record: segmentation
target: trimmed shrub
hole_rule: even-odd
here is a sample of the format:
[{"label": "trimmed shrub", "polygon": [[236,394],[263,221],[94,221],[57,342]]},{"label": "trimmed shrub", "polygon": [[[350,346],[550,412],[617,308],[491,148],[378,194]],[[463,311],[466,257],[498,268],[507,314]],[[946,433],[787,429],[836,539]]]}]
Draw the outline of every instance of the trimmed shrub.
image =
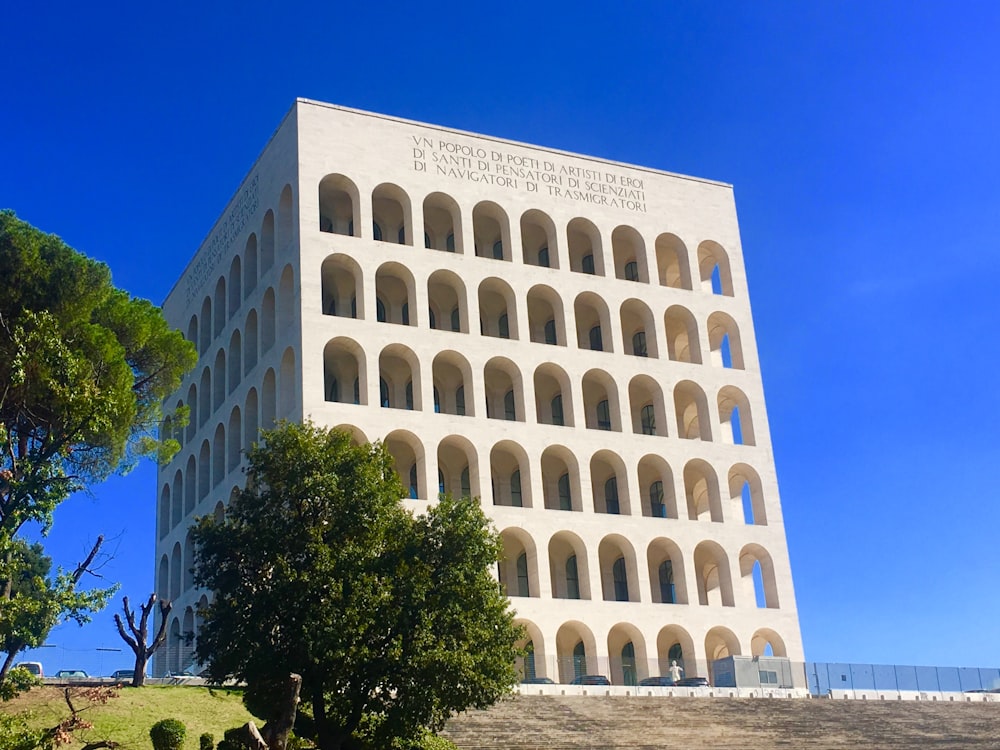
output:
[{"label": "trimmed shrub", "polygon": [[199,736],[199,750],[214,750],[215,744],[213,735],[206,732]]},{"label": "trimmed shrub", "polygon": [[179,750],[182,748],[186,731],[185,725],[177,719],[164,719],[154,724],[149,733],[155,750]]}]

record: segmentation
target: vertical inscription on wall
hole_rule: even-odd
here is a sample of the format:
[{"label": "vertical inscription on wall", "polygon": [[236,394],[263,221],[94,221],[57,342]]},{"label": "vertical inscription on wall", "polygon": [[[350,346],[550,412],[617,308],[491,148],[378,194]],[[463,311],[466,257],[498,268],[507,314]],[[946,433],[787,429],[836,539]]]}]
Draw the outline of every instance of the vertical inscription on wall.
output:
[{"label": "vertical inscription on wall", "polygon": [[232,207],[219,223],[217,228],[206,242],[202,251],[196,258],[187,274],[187,281],[185,289],[185,304],[189,305],[195,296],[199,293],[207,278],[213,275],[220,259],[227,254],[232,241],[242,232],[247,223],[257,210],[259,198],[259,177],[255,173],[237,196]]},{"label": "vertical inscription on wall", "polygon": [[411,135],[409,145],[412,150],[412,170],[465,181],[497,186],[532,193],[540,193],[557,199],[612,207],[640,213],[646,213],[646,206],[643,179],[617,171],[572,165],[556,155],[543,159],[503,150],[489,149],[452,140]]}]

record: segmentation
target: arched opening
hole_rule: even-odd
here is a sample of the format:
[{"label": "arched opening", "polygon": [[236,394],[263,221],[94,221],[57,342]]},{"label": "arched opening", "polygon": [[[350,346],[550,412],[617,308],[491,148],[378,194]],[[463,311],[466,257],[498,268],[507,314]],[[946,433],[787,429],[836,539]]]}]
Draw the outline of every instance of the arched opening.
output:
[{"label": "arched opening", "polygon": [[246,397],[244,409],[245,418],[244,429],[244,445],[247,450],[254,445],[258,440],[259,428],[259,417],[258,396],[255,388],[251,388],[248,392]]},{"label": "arched opening", "polygon": [[439,491],[457,498],[468,497],[477,499],[480,495],[480,483],[477,452],[473,444],[463,437],[453,435],[445,438],[439,443],[437,455]]},{"label": "arched opening", "polygon": [[282,190],[279,199],[277,222],[277,231],[276,236],[278,248],[282,249],[286,248],[293,238],[294,225],[293,208],[293,197],[291,185],[286,184]]},{"label": "arched opening", "polygon": [[708,334],[710,346],[712,364],[718,367],[738,369],[745,369],[740,336],[738,327],[733,319],[725,313],[715,312],[708,317]]},{"label": "arched opening", "polygon": [[457,203],[448,195],[438,192],[429,194],[423,202],[424,233],[424,246],[429,249],[462,254],[464,250],[462,245],[461,212]]},{"label": "arched opening", "polygon": [[380,266],[376,273],[376,320],[381,322],[415,326],[419,324],[420,311],[409,302],[415,299],[415,286],[413,276],[407,268],[400,263],[390,262]]},{"label": "arched opening", "polygon": [[539,597],[538,558],[535,543],[529,534],[522,529],[508,528],[499,533],[504,554],[499,564],[499,581],[506,595],[512,597]]},{"label": "arched opening", "polygon": [[548,549],[552,595],[555,599],[591,600],[588,558],[586,547],[580,537],[570,531],[559,531],[550,538]]},{"label": "arched opening", "polygon": [[622,432],[621,424],[620,407],[617,390],[614,381],[606,372],[599,370],[591,370],[584,374],[582,386],[586,424],[587,429]]},{"label": "arched opening", "polygon": [[218,410],[226,399],[227,385],[226,356],[224,351],[221,347],[217,352],[212,370],[213,374],[212,399],[212,411]]},{"label": "arched opening", "polygon": [[756,471],[748,465],[743,463],[734,465],[729,471],[728,479],[733,517],[739,517],[736,508],[742,509],[743,519],[746,524],[767,526],[767,517],[761,480]]},{"label": "arched opening", "polygon": [[258,323],[256,310],[249,310],[244,327],[244,356],[243,358],[244,376],[248,376],[257,365],[258,357]]},{"label": "arched opening", "polygon": [[269,270],[273,267],[275,251],[275,219],[273,211],[269,209],[265,214],[262,226],[260,253],[260,278],[263,278]]},{"label": "arched opening", "polygon": [[225,327],[227,316],[227,305],[226,282],[224,277],[220,277],[217,282],[214,295],[213,310],[213,337],[219,336]]},{"label": "arched opening", "polygon": [[508,261],[512,261],[509,224],[507,215],[501,207],[495,203],[488,201],[483,201],[476,205],[473,211],[473,229],[476,252],[477,257]]},{"label": "arched opening", "polygon": [[492,419],[525,422],[525,407],[523,381],[519,368],[510,360],[503,357],[494,357],[487,362],[484,369],[484,386],[488,417]]},{"label": "arched opening", "polygon": [[663,286],[688,290],[692,289],[690,266],[688,252],[683,242],[676,235],[665,233],[657,237],[655,245],[659,283]]},{"label": "arched opening", "polygon": [[231,412],[227,431],[228,441],[226,452],[226,471],[231,472],[236,470],[240,463],[241,459],[242,422],[240,409],[238,406],[234,406]]},{"label": "arched opening", "polygon": [[233,258],[230,268],[228,287],[229,296],[228,305],[228,318],[232,319],[239,309],[242,302],[242,283],[241,260],[238,255]]},{"label": "arched opening", "polygon": [[276,420],[276,377],[273,369],[268,369],[263,379],[262,388],[261,428],[266,430],[273,428]]},{"label": "arched opening", "polygon": [[198,467],[198,501],[200,502],[206,498],[211,488],[212,476],[211,450],[209,442],[206,438],[202,443],[199,454]]},{"label": "arched opening", "polygon": [[239,385],[241,378],[242,370],[241,357],[242,351],[240,330],[234,330],[231,336],[228,351],[228,359],[229,363],[228,372],[228,381],[227,394],[233,393]]},{"label": "arched opening", "polygon": [[220,422],[217,426],[214,434],[212,448],[212,487],[217,486],[223,479],[225,475],[226,457],[226,438],[224,426]]},{"label": "arched opening", "polygon": [[380,405],[384,408],[390,408],[410,410],[422,410],[419,361],[414,353],[406,347],[398,344],[388,345],[381,353],[379,360],[380,392]]},{"label": "arched opening", "polygon": [[431,274],[428,280],[428,294],[431,329],[468,333],[468,323],[469,317],[465,285],[457,274],[450,271],[438,270]]},{"label": "arched opening", "polygon": [[374,239],[404,245],[414,245],[413,237],[411,205],[408,195],[398,186],[386,182],[374,188],[372,196],[373,229]]},{"label": "arched opening", "polygon": [[322,303],[322,311],[324,315],[352,318],[364,318],[363,274],[360,267],[355,260],[344,254],[335,254],[324,259],[321,269]]},{"label": "arched opening", "polygon": [[629,382],[629,400],[631,412],[632,430],[634,434],[638,434],[654,436],[667,436],[667,424],[665,407],[662,391],[656,381],[648,375],[638,375]]},{"label": "arched opening", "polygon": [[[161,491],[159,506],[158,525],[158,538],[163,539],[171,529],[171,498],[169,485],[164,485]],[[178,507],[177,514],[180,514],[179,507],[182,501],[180,497],[175,499]]]},{"label": "arched opening", "polygon": [[292,419],[296,417],[295,410],[299,403],[298,394],[298,379],[296,375],[296,361],[294,349],[288,346],[283,353],[280,365],[279,400],[278,404],[280,417],[284,419]]},{"label": "arched opening", "polygon": [[332,174],[324,177],[319,184],[319,231],[351,236],[358,236],[355,232],[355,227],[361,226],[358,213],[359,199],[359,191],[353,182],[343,175]]},{"label": "arched opening", "polygon": [[541,454],[541,464],[544,500],[545,507],[550,510],[572,511],[581,512],[582,508],[579,465],[573,452],[561,445],[548,445]]},{"label": "arched opening", "polygon": [[722,246],[715,242],[707,240],[699,244],[697,253],[701,287],[704,292],[732,297],[734,292],[729,260],[728,256]]},{"label": "arched opening", "polygon": [[788,654],[784,641],[777,632],[768,628],[763,628],[756,630],[751,638],[751,656],[766,656],[783,657],[787,658]]},{"label": "arched opening", "polygon": [[543,285],[535,285],[528,291],[527,298],[528,321],[531,341],[535,343],[562,346],[566,346],[567,340],[566,325],[563,302],[559,294],[549,286]]},{"label": "arched opening", "polygon": [[693,560],[698,588],[699,604],[705,606],[734,606],[733,590],[728,558],[724,550],[718,543],[710,541],[702,541],[695,549]]},{"label": "arched opening", "polygon": [[719,418],[723,442],[739,445],[755,445],[755,440],[749,402],[745,394],[739,389],[733,386],[726,386],[719,390],[718,399]]},{"label": "arched opening", "polygon": [[527,637],[515,644],[518,649],[524,652],[524,656],[517,658],[515,668],[523,681],[531,681],[541,677],[553,677],[549,672],[544,645],[544,638],[540,630],[533,622],[519,618],[514,621],[515,626],[522,626]]},{"label": "arched opening", "polygon": [[653,315],[646,304],[636,299],[629,299],[622,303],[620,310],[621,329],[624,351],[631,356],[657,358],[659,356],[656,330]]},{"label": "arched opening", "polygon": [[715,684],[714,664],[717,660],[741,654],[739,641],[729,628],[718,626],[710,629],[705,638],[705,650],[711,684]]},{"label": "arched opening", "polygon": [[551,218],[543,212],[535,209],[527,210],[522,216],[520,223],[522,247],[522,258],[524,264],[542,267],[559,268],[559,255],[557,245],[557,236],[555,226]]},{"label": "arched opening", "polygon": [[182,551],[180,543],[176,542],[172,549],[170,564],[170,599],[175,600],[179,597],[182,591],[182,574],[183,570],[182,561]]},{"label": "arched opening", "polygon": [[640,459],[638,466],[638,476],[642,507],[642,515],[648,517],[678,519],[678,514],[673,475],[669,465],[661,456],[649,454]]},{"label": "arched opening", "polygon": [[211,298],[206,296],[203,301],[199,318],[199,332],[200,340],[198,346],[199,355],[207,352],[212,340],[212,305]]},{"label": "arched opening", "polygon": [[614,352],[611,330],[611,323],[607,306],[601,296],[588,292],[578,295],[574,303],[575,322],[577,333],[577,343],[579,348],[594,351]]},{"label": "arched opening", "polygon": [[661,537],[653,540],[647,548],[647,559],[652,601],[659,604],[688,604],[685,579],[684,558],[677,544],[671,540]]},{"label": "arched opening", "polygon": [[634,228],[623,225],[616,228],[612,233],[612,247],[615,266],[615,275],[617,279],[636,282],[649,283],[649,278],[644,241],[641,236]]},{"label": "arched opening", "polygon": [[568,376],[562,368],[552,363],[546,363],[539,366],[534,372],[534,389],[537,421],[542,424],[547,424],[557,426],[574,426],[574,419],[571,392],[571,384]]},{"label": "arched opening", "polygon": [[516,309],[516,300],[512,289],[507,283],[496,278],[487,278],[480,284],[478,294],[479,300],[480,330],[482,335],[508,339],[519,339],[518,324]]},{"label": "arched opening", "polygon": [[490,451],[490,462],[493,505],[499,506],[533,508],[531,489],[531,477],[528,456],[522,447],[512,441],[500,441]]},{"label": "arched opening", "polygon": [[592,633],[588,627],[581,622],[571,621],[563,624],[556,633],[556,641],[559,682],[563,684],[570,684],[575,679],[587,674],[597,673],[598,669],[596,642]]},{"label": "arched opening", "polygon": [[422,443],[413,433],[403,430],[395,430],[385,437],[384,443],[394,462],[394,467],[401,480],[404,498],[425,500],[438,496],[429,492],[426,476],[426,464],[424,451]]},{"label": "arched opening", "polygon": [[684,362],[698,364],[702,362],[697,325],[693,314],[686,308],[675,304],[667,310],[664,317],[664,323],[667,341],[668,354],[670,361]]},{"label": "arched opening", "polygon": [[432,366],[433,377],[434,411],[438,413],[450,414],[458,416],[474,416],[474,405],[471,367],[462,355],[454,351],[443,351],[435,356]]},{"label": "arched opening", "polygon": [[710,520],[714,522],[723,522],[723,514],[718,482],[714,469],[706,461],[699,459],[693,459],[685,465],[683,476],[689,520]]},{"label": "arched opening", "polygon": [[670,667],[676,662],[682,676],[697,676],[694,671],[695,665],[695,652],[693,640],[685,629],[677,625],[668,625],[660,630],[657,636],[657,649],[660,675],[670,675]]},{"label": "arched opening", "polygon": [[646,651],[645,642],[640,631],[633,625],[625,623],[618,623],[611,628],[608,635],[608,652],[610,659],[610,679],[613,685],[636,686],[639,680],[648,676],[648,661]]},{"label": "arched opening", "polygon": [[577,217],[571,220],[567,226],[567,242],[570,265],[570,269],[575,272],[601,276],[605,275],[603,255],[603,249],[600,233],[596,226],[589,220]]},{"label": "arched opening", "polygon": [[695,383],[691,381],[681,381],[674,386],[674,393],[675,415],[677,420],[678,434],[682,439],[691,439],[708,441],[712,439],[708,413],[707,399],[702,389]]},{"label": "arched opening", "polygon": [[[193,455],[188,460],[185,472],[184,483],[184,509],[181,517],[194,512],[200,494],[198,465]],[[176,520],[173,525],[176,525],[180,519],[175,515]],[[202,451],[207,450],[207,445],[202,445]],[[178,510],[175,505],[175,514]]]},{"label": "arched opening", "polygon": [[741,580],[744,591],[744,601],[753,601],[758,608],[778,609],[780,607],[773,561],[765,548],[758,544],[747,544],[740,551],[739,560]]},{"label": "arched opening", "polygon": [[637,569],[635,554],[630,542],[621,535],[613,534],[605,537],[600,543],[598,549],[604,601],[639,602],[639,598]]},{"label": "arched opening", "polygon": [[364,350],[356,341],[345,337],[339,337],[328,342],[324,349],[324,399],[329,402],[356,404],[367,404],[367,371]]},{"label": "arched opening", "polygon": [[251,233],[247,240],[244,251],[243,260],[243,293],[244,299],[249,298],[250,294],[256,287],[258,276],[258,246],[256,234]]},{"label": "arched opening", "polygon": [[590,462],[590,468],[594,512],[616,515],[631,515],[632,513],[626,469],[623,461],[619,456],[608,450],[600,450],[593,455]]},{"label": "arched opening", "polygon": [[275,300],[274,288],[270,288],[265,292],[262,304],[261,317],[261,349],[263,353],[269,352],[273,347],[275,340],[276,323]]}]

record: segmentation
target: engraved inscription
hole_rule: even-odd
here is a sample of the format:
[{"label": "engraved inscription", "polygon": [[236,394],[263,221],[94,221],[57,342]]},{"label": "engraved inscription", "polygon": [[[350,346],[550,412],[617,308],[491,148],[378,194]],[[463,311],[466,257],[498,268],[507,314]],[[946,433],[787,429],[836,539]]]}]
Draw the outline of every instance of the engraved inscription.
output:
[{"label": "engraved inscription", "polygon": [[456,141],[414,135],[410,137],[414,170],[458,180],[485,184],[533,193],[541,193],[557,199],[608,206],[640,213],[646,213],[646,203],[643,179],[616,171],[575,166],[555,156],[550,159],[541,159],[500,150],[489,149]]}]

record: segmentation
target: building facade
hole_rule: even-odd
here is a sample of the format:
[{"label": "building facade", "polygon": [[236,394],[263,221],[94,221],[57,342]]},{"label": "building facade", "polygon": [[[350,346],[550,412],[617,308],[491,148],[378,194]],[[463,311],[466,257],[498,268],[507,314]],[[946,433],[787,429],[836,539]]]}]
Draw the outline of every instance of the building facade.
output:
[{"label": "building facade", "polygon": [[168,647],[157,660],[156,673],[188,667],[202,593],[192,586],[190,524],[200,514],[219,513],[243,479],[244,451],[274,419],[311,420],[387,444],[416,513],[444,492],[479,498],[502,538],[506,555],[497,572],[531,641],[525,674],[567,683],[580,674],[605,674],[617,685],[664,673],[675,658],[690,675],[708,675],[711,661],[730,655],[772,655],[804,660],[735,210],[732,186],[298,99],[164,303],[165,315],[199,347],[200,359],[169,406],[186,404],[192,413],[177,457],[159,472],[156,572],[157,594],[173,600]]}]

